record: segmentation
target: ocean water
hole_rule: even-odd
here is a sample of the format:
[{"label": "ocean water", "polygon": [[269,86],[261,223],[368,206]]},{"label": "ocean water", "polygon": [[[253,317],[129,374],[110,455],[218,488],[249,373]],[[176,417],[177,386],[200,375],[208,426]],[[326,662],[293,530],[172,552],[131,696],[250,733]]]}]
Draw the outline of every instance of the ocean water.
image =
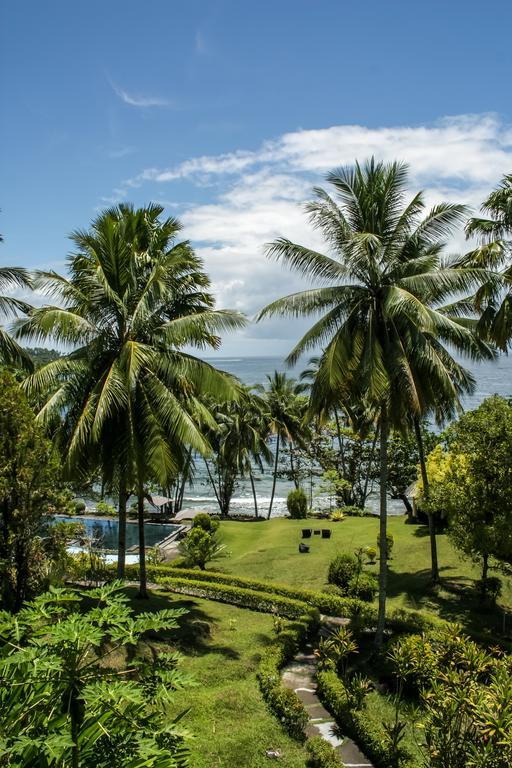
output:
[{"label": "ocean water", "polygon": [[[470,409],[477,407],[482,400],[493,394],[512,397],[512,358],[504,355],[494,362],[463,363],[473,374],[476,380],[475,393],[465,398],[464,407]],[[217,367],[235,375],[244,383],[249,385],[266,383],[268,375],[272,375],[274,371],[285,372],[298,379],[301,370],[307,367],[307,360],[292,369],[287,366],[282,357],[216,357],[208,360]],[[213,512],[219,511],[202,459],[198,459],[196,476],[193,487],[187,488],[184,500],[184,508],[201,509]],[[232,514],[254,514],[252,491],[248,482],[240,481],[237,486],[230,510]],[[271,468],[266,468],[264,473],[256,475],[256,484],[259,514],[266,515],[270,499],[272,480]],[[293,486],[290,482],[278,479],[272,512],[272,516],[281,516],[286,514],[286,496]],[[405,510],[401,501],[389,500],[390,514],[403,514]],[[379,505],[375,491],[368,503],[369,508],[376,512]],[[314,497],[315,506],[328,505],[328,501]]]}]

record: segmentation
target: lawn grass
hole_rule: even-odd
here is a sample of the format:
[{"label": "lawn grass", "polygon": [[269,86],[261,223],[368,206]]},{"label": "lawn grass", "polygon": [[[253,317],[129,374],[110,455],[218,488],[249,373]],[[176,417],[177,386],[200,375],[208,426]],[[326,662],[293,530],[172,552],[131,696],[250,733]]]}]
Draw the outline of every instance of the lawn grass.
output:
[{"label": "lawn grass", "polygon": [[[153,592],[149,603],[135,598],[135,590],[129,590],[132,607],[137,611],[158,610],[163,608],[184,607],[189,612],[180,619],[180,627],[169,635],[161,635],[145,644],[161,650],[178,648],[185,656],[183,669],[194,676],[198,686],[178,693],[176,714],[186,708],[191,708],[182,723],[195,737],[190,741],[191,763],[195,768],[262,768],[270,763],[265,754],[265,749],[277,749],[283,754],[278,764],[284,768],[304,768],[306,756],[303,746],[289,737],[274,716],[268,711],[260,693],[255,674],[260,661],[273,637],[273,621],[272,616],[200,599],[184,598],[161,592]],[[144,653],[144,647],[138,649],[138,653]]]},{"label": "lawn grass", "polygon": [[[292,520],[280,518],[258,523],[246,523],[227,521],[221,523],[220,533],[229,553],[226,557],[213,563],[208,567],[247,577],[270,580],[302,588],[321,589],[326,586],[327,568],[331,559],[339,552],[353,552],[357,547],[376,546],[379,519],[371,517],[358,518],[354,517],[335,523],[324,520]],[[474,588],[474,580],[480,577],[479,569],[457,553],[446,534],[438,535],[438,552],[442,586],[434,591],[430,584],[430,550],[427,526],[405,524],[405,517],[390,517],[388,523],[389,531],[393,534],[395,542],[389,566],[388,598],[390,606],[411,608],[434,614],[476,630],[488,627],[490,630],[501,629],[503,622],[503,612],[512,613],[512,580],[503,576],[503,594],[497,609],[489,609],[482,606]],[[304,554],[298,553],[298,545],[301,540],[301,528],[330,528],[332,532],[331,540],[313,536],[305,542],[310,545],[310,553]],[[507,630],[512,632],[512,616],[508,615]],[[373,566],[367,565],[368,570],[378,573],[378,563]]]}]

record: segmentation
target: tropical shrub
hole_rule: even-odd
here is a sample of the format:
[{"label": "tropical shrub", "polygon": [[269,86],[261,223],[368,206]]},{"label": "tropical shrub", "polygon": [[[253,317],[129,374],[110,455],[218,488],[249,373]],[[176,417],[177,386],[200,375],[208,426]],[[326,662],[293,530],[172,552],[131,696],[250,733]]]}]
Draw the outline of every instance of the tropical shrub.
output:
[{"label": "tropical shrub", "polygon": [[345,516],[344,512],[341,508],[337,508],[330,513],[329,519],[333,522],[339,522],[343,520],[344,520]]},{"label": "tropical shrub", "polygon": [[346,627],[339,627],[330,631],[327,638],[320,637],[318,648],[315,650],[315,654],[319,660],[319,669],[335,669],[342,677],[346,677],[348,666],[349,658],[358,652],[358,648],[357,644],[354,640],[352,632]]},{"label": "tropical shrub", "polygon": [[308,753],[307,768],[344,768],[344,765],[337,755],[333,747],[325,740],[320,736],[315,736],[308,739],[305,745],[306,750]]},{"label": "tropical shrub", "polygon": [[194,519],[192,523],[192,528],[200,528],[208,533],[213,534],[218,530],[220,523],[216,518],[212,518],[208,513],[199,513]]},{"label": "tropical shrub", "polygon": [[346,591],[350,582],[360,571],[360,566],[358,560],[355,556],[348,553],[344,553],[336,556],[329,565],[328,572],[328,582],[337,586]]},{"label": "tropical shrub", "polygon": [[220,543],[215,535],[206,531],[203,527],[198,526],[192,528],[187,535],[179,544],[179,550],[189,566],[196,566],[203,571],[207,563],[213,560],[225,555],[225,546]]},{"label": "tropical shrub", "polygon": [[117,514],[116,508],[112,505],[101,499],[97,504],[95,509],[95,513],[100,516],[110,516],[115,517]]},{"label": "tropical shrub", "polygon": [[369,508],[352,505],[348,505],[343,507],[343,511],[345,515],[349,516],[358,517],[363,517],[371,514]]},{"label": "tropical shrub", "polygon": [[306,494],[302,488],[291,490],[288,494],[286,503],[289,514],[292,519],[305,519],[307,516],[308,503]]},{"label": "tropical shrub", "polygon": [[372,602],[378,590],[378,579],[371,573],[362,572],[352,578],[349,582],[347,589],[347,595],[354,598],[368,602]]},{"label": "tropical shrub", "polygon": [[377,555],[378,553],[376,548],[372,546],[367,546],[365,552],[371,565],[373,565],[376,561]]},{"label": "tropical shrub", "polygon": [[[124,672],[125,647],[135,645],[146,633],[175,628],[185,609],[171,609],[134,616],[128,606],[128,598],[121,592],[122,584],[115,583],[85,592],[53,590],[25,605],[16,616],[6,612],[0,613],[0,679],[0,764],[23,767],[78,766],[85,768],[122,768],[135,765],[150,768],[166,765],[182,768],[188,763],[184,740],[185,732],[179,724],[184,712],[173,718],[168,710],[175,705],[176,692],[192,681],[180,669],[181,656],[177,653],[159,653],[132,663],[129,677]],[[121,650],[114,658],[112,649]]]},{"label": "tropical shrub", "polygon": [[82,499],[76,499],[71,503],[73,504],[74,512],[76,515],[80,515],[85,513],[86,509],[87,509],[85,501]]},{"label": "tropical shrub", "polygon": [[[386,548],[387,558],[390,558],[394,543],[394,537],[392,533],[388,532],[386,534]],[[380,551],[380,532],[377,537],[377,547]]]},{"label": "tropical shrub", "polygon": [[507,663],[501,661],[497,670],[485,683],[477,683],[470,671],[449,670],[422,693],[422,702],[424,709],[423,724],[429,768],[466,768],[471,765],[477,768],[509,768],[512,762],[512,679]]}]

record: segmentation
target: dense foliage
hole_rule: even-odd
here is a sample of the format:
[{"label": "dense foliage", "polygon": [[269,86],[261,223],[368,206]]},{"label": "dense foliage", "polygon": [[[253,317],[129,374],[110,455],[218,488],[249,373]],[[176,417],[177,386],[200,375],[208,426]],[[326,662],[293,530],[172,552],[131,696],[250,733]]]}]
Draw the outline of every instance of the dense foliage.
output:
[{"label": "dense foliage", "polygon": [[510,469],[510,457],[512,453],[512,405],[501,397],[496,396],[486,399],[476,410],[466,413],[447,430],[445,450],[439,445],[429,457],[430,496],[427,502],[435,514],[448,515],[449,533],[455,545],[466,555],[482,564],[482,584],[484,591],[491,557],[498,564],[512,565],[512,475]]},{"label": "dense foliage", "polygon": [[159,653],[151,659],[133,657],[127,650],[137,648],[138,641],[147,632],[174,628],[184,609],[170,609],[134,617],[117,583],[85,592],[53,590],[26,604],[16,617],[6,612],[0,613],[0,758],[13,768],[180,768],[187,764],[183,738],[186,733],[171,712],[178,691],[190,682],[179,667],[181,657],[176,653]]},{"label": "dense foliage", "polygon": [[59,457],[52,443],[44,437],[42,427],[38,425],[23,393],[12,375],[3,369],[0,373],[0,604],[15,611],[19,609],[23,601],[32,596],[48,582],[52,568],[59,551],[55,537],[59,533],[47,526],[48,515],[69,510],[69,500],[61,481]]}]

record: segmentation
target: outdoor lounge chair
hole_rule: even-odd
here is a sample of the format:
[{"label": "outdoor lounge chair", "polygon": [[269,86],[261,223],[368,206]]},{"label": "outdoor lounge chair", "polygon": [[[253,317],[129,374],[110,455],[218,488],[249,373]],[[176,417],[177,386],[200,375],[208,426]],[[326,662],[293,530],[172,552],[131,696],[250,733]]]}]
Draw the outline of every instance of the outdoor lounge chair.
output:
[{"label": "outdoor lounge chair", "polygon": [[321,534],[323,539],[329,539],[331,536],[331,529],[322,529],[322,533]]},{"label": "outdoor lounge chair", "polygon": [[310,538],[312,534],[312,529],[308,528],[309,529],[302,529],[302,538]]}]

